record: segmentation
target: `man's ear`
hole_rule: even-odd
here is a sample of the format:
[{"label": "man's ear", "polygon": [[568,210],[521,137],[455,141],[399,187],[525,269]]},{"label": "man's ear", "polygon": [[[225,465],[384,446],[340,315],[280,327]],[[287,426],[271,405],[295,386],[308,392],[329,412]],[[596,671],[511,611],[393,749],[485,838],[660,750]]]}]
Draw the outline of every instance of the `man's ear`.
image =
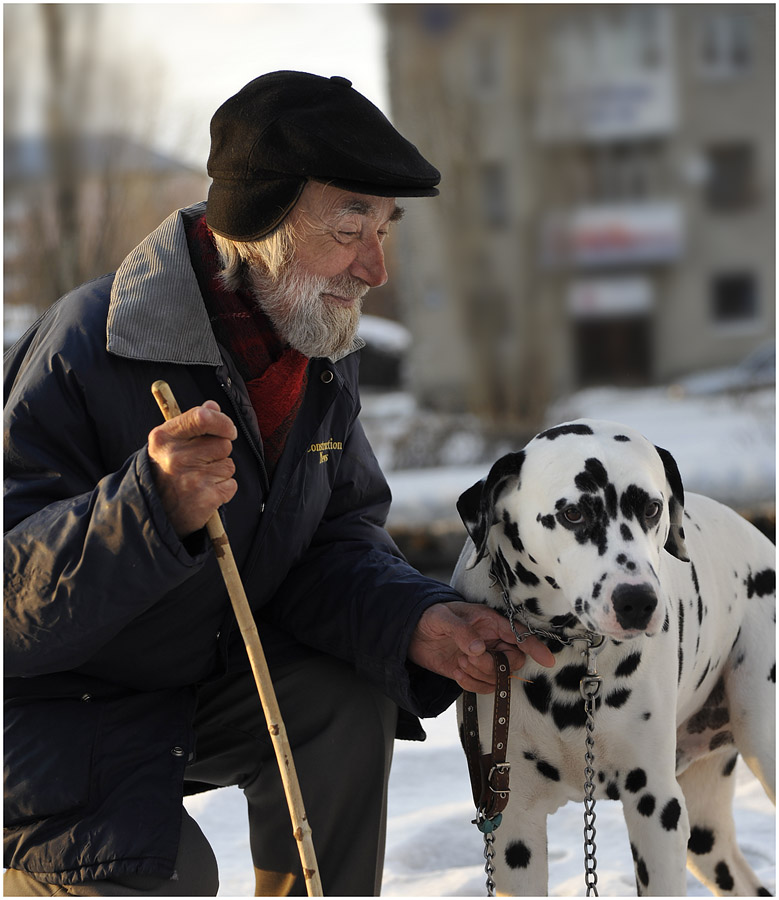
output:
[{"label": "man's ear", "polygon": [[491,527],[495,522],[495,500],[511,479],[518,479],[525,456],[524,451],[504,455],[495,463],[486,477],[473,485],[459,497],[456,506],[475,548],[475,552],[467,562],[466,567],[471,568],[487,555],[487,538]]},{"label": "man's ear", "polygon": [[690,562],[685,542],[683,522],[684,506],[684,492],[682,480],[675,460],[669,451],[656,446],[655,448],[663,463],[665,469],[669,500],[670,529],[665,545],[665,550],[678,559],[685,562]]}]

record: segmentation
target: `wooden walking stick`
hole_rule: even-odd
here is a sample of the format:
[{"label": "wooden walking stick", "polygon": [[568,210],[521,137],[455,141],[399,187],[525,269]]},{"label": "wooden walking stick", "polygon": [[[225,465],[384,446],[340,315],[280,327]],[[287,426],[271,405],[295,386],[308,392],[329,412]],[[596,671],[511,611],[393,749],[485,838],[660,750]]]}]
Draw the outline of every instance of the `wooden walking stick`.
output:
[{"label": "wooden walking stick", "polygon": [[[246,648],[278,763],[305,878],[308,896],[323,896],[322,887],[309,824],[306,815],[291,750],[257,629],[219,512],[215,511],[206,525]],[[180,415],[181,411],[167,382],[157,380],[152,386],[152,392],[166,421]]]}]

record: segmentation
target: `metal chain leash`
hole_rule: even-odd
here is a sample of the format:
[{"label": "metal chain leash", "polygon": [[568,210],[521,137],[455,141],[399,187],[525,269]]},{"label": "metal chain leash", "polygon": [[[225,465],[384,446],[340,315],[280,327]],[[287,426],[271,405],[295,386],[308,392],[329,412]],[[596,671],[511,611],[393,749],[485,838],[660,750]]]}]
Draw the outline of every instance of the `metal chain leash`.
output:
[{"label": "metal chain leash", "polygon": [[602,679],[597,674],[595,663],[595,647],[589,643],[587,650],[587,675],[580,680],[580,691],[584,701],[586,718],[585,729],[585,742],[586,746],[584,776],[584,851],[586,896],[598,896],[597,888],[595,826],[594,770],[593,766],[594,760],[595,701],[600,691]]},{"label": "metal chain leash", "polygon": [[[531,634],[554,640],[569,646],[580,640],[587,642],[587,650],[582,654],[587,656],[587,674],[580,680],[580,692],[584,701],[586,719],[585,726],[584,809],[584,851],[586,896],[598,896],[597,885],[597,874],[594,781],[594,758],[595,702],[600,692],[602,678],[597,674],[596,655],[605,641],[605,636],[589,632],[582,636],[565,637],[559,633],[536,628],[528,622],[521,609],[513,604],[506,589],[494,571],[490,573],[495,582],[500,585],[508,619],[516,640],[519,645]],[[494,883],[492,879],[494,850],[492,846],[493,836],[484,833],[488,896],[494,896]],[[514,622],[518,614],[528,631],[519,633]]]},{"label": "metal chain leash", "polygon": [[483,833],[484,843],[484,852],[485,864],[484,869],[486,876],[487,897],[495,897],[495,884],[493,878],[495,870],[493,862],[495,856],[494,843],[494,836],[493,832]]}]

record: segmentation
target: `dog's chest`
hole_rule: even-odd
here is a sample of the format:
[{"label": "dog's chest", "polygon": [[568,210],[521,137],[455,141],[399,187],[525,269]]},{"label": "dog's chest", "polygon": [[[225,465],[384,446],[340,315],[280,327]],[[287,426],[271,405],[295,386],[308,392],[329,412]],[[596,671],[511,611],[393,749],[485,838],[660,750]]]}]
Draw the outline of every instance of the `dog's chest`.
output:
[{"label": "dog's chest", "polygon": [[512,678],[512,696],[508,756],[512,763],[512,783],[525,783],[530,794],[544,795],[550,807],[555,808],[568,800],[581,800],[583,795],[588,735],[592,740],[591,750],[594,754],[595,797],[619,799],[619,785],[634,766],[636,731],[652,732],[645,726],[655,710],[653,698],[638,675],[642,655],[640,649],[628,647],[611,647],[608,665],[599,665],[596,656],[596,668],[602,679],[595,705],[588,710],[579,686],[587,673],[587,664],[581,652],[569,647],[557,654],[557,666],[548,670],[529,662]]}]

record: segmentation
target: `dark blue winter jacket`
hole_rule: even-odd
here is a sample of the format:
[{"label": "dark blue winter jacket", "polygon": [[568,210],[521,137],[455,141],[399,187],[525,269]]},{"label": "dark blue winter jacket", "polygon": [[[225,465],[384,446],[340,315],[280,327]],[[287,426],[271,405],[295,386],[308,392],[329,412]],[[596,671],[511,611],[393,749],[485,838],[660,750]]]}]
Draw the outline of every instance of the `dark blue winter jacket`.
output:
[{"label": "dark blue winter jacket", "polygon": [[[238,492],[221,512],[269,661],[318,650],[345,660],[414,717],[437,715],[456,698],[457,685],[407,663],[408,640],[422,612],[434,603],[460,598],[450,588],[421,576],[406,563],[383,528],[391,496],[358,420],[358,355],[310,361],[306,396],[268,488],[258,426],[244,385],[227,354],[215,339],[190,260],[183,220],[203,213],[203,204],[172,215],[126,259],[116,273],[80,287],[57,302],[7,355],[5,379],[5,863],[56,884],[132,873],[170,878],[177,849],[185,764],[196,750],[191,724],[197,685],[248,664],[223,582],[204,532],[182,543],[167,521],[150,470],[146,436],[163,419],[149,389],[156,379],[167,380],[183,410],[213,398],[235,421],[240,435],[233,447]],[[419,722],[407,715],[401,719],[413,729],[404,736],[420,736]]]}]

